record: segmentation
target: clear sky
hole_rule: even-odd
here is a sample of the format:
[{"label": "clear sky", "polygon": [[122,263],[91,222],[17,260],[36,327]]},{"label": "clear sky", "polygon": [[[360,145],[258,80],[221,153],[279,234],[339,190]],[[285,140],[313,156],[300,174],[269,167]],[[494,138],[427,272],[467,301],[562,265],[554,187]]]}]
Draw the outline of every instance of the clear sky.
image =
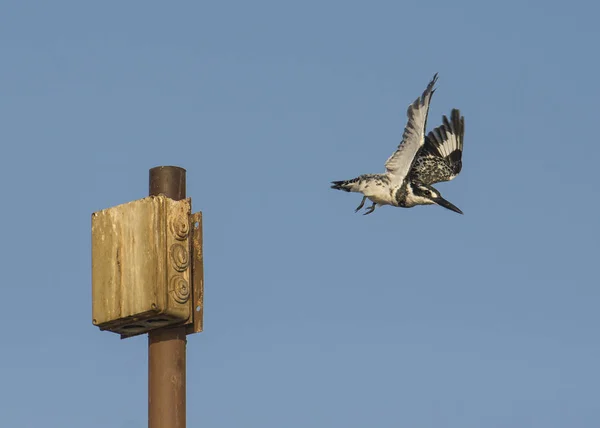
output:
[{"label": "clear sky", "polygon": [[[188,338],[188,426],[217,428],[346,427],[477,428],[600,427],[599,315],[598,137],[599,5],[591,1],[269,1],[206,2],[3,2],[0,6],[0,139],[2,146],[3,203],[0,212],[3,321],[0,349],[0,413],[3,427],[145,428],[147,421],[147,337],[122,340],[91,325],[91,212],[147,196],[148,168],[176,164],[188,169],[188,194],[205,218],[205,332]],[[380,171],[401,138],[407,105],[420,94],[435,72],[441,73],[430,111],[430,127],[456,106],[466,115],[464,170],[454,181],[438,185],[444,196],[464,211],[464,217],[436,206],[407,209],[384,207],[365,217],[353,212],[361,196],[329,189],[329,182]]]}]

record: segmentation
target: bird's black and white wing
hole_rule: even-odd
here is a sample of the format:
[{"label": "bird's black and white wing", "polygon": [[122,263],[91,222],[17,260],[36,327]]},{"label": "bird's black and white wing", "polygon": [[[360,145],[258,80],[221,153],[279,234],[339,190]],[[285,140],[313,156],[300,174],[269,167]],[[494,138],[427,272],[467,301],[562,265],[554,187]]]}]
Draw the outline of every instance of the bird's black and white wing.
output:
[{"label": "bird's black and white wing", "polygon": [[450,181],[459,174],[462,168],[462,158],[464,134],[464,118],[458,109],[452,109],[450,120],[444,115],[442,125],[434,129],[426,136],[424,145],[417,155],[410,173],[411,179],[428,185],[444,181]]},{"label": "bird's black and white wing", "polygon": [[410,171],[417,153],[424,144],[427,118],[431,98],[435,90],[433,87],[437,80],[437,72],[421,96],[414,101],[408,108],[407,113],[408,121],[403,133],[402,140],[397,149],[388,159],[385,164],[386,170],[388,175],[391,179],[393,185],[397,185],[403,182]]}]

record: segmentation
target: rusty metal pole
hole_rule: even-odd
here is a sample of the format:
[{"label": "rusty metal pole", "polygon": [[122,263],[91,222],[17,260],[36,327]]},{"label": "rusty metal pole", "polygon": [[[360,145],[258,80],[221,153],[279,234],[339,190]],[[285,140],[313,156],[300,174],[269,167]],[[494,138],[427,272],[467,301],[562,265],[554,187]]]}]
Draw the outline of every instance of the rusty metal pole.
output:
[{"label": "rusty metal pole", "polygon": [[[149,332],[148,371],[148,428],[186,428],[186,326],[182,327],[166,328]],[[175,200],[180,200],[186,198],[186,169],[174,166],[161,166],[150,169],[149,178],[149,193],[151,197],[161,194]]]}]

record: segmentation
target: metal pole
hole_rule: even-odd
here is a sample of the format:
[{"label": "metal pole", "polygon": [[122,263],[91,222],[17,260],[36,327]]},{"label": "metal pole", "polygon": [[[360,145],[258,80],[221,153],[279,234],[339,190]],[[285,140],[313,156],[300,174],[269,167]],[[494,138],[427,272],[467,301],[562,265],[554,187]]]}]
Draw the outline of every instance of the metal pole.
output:
[{"label": "metal pole", "polygon": [[[148,371],[148,428],[186,428],[186,326],[182,327],[166,328],[149,332]],[[174,166],[161,166],[150,169],[149,178],[149,193],[151,197],[161,194],[175,200],[180,200],[186,198],[186,169]]]}]

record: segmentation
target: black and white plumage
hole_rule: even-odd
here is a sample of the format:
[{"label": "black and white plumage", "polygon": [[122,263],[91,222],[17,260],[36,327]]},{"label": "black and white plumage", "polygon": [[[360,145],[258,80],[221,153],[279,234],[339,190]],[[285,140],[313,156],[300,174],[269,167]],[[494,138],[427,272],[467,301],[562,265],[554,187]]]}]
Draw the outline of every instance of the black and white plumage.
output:
[{"label": "black and white plumage", "polygon": [[462,159],[464,132],[464,117],[461,117],[458,109],[452,109],[450,121],[444,114],[442,124],[434,129],[426,136],[424,145],[418,152],[411,169],[410,176],[412,181],[418,182],[429,185],[440,182],[449,181],[456,177],[460,172],[462,168]]},{"label": "black and white plumage", "polygon": [[362,201],[355,211],[362,209],[367,198],[374,203],[365,210],[365,215],[373,212],[376,206],[390,205],[400,207],[412,207],[418,205],[438,204],[462,215],[462,211],[442,197],[432,184],[439,182],[452,180],[461,170],[464,133],[464,118],[457,109],[452,109],[450,121],[445,115],[442,124],[425,136],[428,111],[437,78],[436,73],[422,95],[409,106],[407,111],[408,121],[404,131],[402,140],[393,155],[385,162],[386,172],[381,174],[365,174],[350,180],[332,182],[332,188],[349,192],[358,192],[364,195]]}]

